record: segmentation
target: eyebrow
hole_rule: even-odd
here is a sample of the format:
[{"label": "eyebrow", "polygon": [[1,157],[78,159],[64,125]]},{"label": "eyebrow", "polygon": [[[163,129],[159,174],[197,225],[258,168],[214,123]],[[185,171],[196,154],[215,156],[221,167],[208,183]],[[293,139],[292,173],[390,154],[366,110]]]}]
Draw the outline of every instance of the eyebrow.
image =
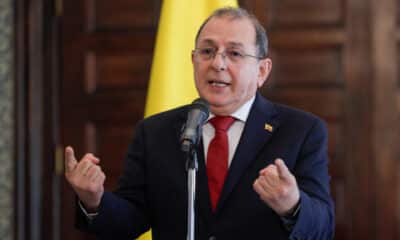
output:
[{"label": "eyebrow", "polygon": [[[227,47],[237,47],[244,48],[244,45],[242,43],[238,42],[228,42]],[[208,39],[203,39],[203,41],[202,39],[200,43],[199,41],[199,45],[202,44],[216,45],[214,40]]]},{"label": "eyebrow", "polygon": [[244,45],[242,43],[236,42],[229,42],[228,45],[229,46],[244,48]]}]

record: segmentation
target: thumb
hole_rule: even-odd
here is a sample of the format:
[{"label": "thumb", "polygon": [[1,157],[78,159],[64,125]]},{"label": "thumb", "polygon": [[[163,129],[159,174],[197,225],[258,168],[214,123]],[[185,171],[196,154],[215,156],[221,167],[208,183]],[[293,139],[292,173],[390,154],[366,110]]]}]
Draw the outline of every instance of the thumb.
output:
[{"label": "thumb", "polygon": [[277,168],[279,176],[281,179],[288,180],[290,179],[292,175],[282,159],[278,158],[275,160],[275,164]]},{"label": "thumb", "polygon": [[74,170],[77,164],[77,161],[75,157],[73,148],[69,146],[65,148],[65,166],[66,172],[70,172]]}]

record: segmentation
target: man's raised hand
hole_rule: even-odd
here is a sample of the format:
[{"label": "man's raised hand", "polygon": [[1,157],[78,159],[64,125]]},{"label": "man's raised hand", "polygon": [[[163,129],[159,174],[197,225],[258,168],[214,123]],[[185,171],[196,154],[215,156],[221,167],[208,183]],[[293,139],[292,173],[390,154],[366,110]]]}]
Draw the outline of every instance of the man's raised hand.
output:
[{"label": "man's raised hand", "polygon": [[88,153],[78,162],[75,156],[74,151],[72,147],[69,146],[65,148],[65,175],[66,179],[70,184],[80,200],[89,212],[96,211],[100,204],[101,198],[104,192],[104,182],[106,177],[104,173],[101,169],[99,165],[100,160],[92,154]]},{"label": "man's raised hand", "polygon": [[279,216],[284,216],[291,212],[298,202],[300,198],[300,194],[295,177],[291,174],[284,161],[280,159],[276,159],[274,164],[269,165],[260,171],[259,176],[255,181],[253,185],[254,190],[258,193],[261,199],[276,212]]}]

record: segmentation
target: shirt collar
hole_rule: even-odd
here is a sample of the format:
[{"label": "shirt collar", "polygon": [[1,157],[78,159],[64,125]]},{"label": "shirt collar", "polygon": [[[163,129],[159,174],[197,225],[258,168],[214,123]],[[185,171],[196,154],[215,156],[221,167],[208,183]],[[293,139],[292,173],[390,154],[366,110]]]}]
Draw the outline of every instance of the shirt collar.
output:
[{"label": "shirt collar", "polygon": [[[231,116],[235,118],[237,120],[239,120],[243,122],[246,122],[247,119],[252,105],[255,99],[255,96],[253,96],[253,97],[243,104],[243,105],[230,115]],[[210,113],[208,120],[214,117],[215,115],[216,114]]]}]

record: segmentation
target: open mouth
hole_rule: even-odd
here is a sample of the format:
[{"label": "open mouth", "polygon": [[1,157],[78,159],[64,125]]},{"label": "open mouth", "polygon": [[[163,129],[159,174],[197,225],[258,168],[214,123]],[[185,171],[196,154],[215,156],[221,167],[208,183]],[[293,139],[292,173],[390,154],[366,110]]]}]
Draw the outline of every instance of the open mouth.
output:
[{"label": "open mouth", "polygon": [[210,81],[207,82],[212,86],[217,87],[225,87],[230,85],[231,84],[226,82],[214,80],[210,80]]}]

